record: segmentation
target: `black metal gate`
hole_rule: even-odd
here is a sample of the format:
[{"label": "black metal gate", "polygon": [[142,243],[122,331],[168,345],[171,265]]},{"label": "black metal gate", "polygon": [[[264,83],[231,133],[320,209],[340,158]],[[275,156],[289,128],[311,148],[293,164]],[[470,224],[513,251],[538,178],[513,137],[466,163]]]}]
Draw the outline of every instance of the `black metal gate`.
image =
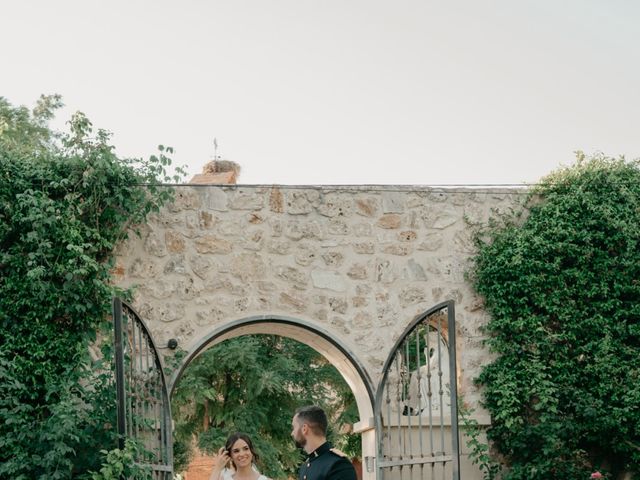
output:
[{"label": "black metal gate", "polygon": [[384,366],[382,379],[377,390],[374,415],[376,424],[378,480],[459,479],[459,442],[458,431],[454,301],[448,301],[435,306],[414,320],[397,341]]},{"label": "black metal gate", "polygon": [[141,450],[136,461],[139,465],[149,467],[153,473],[153,480],[169,480],[173,479],[172,426],[169,396],[166,381],[158,353],[153,341],[143,321],[133,308],[118,298],[113,299],[113,315],[114,323],[119,447],[124,449],[125,439],[133,439]]}]

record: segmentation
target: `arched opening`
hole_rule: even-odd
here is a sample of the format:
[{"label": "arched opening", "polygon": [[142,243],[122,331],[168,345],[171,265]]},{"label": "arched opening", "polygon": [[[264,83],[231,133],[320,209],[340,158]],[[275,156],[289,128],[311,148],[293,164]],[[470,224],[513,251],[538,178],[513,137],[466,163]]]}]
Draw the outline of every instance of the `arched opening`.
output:
[{"label": "arched opening", "polygon": [[298,319],[280,316],[256,316],[234,321],[217,327],[205,336],[199,339],[187,348],[187,354],[169,382],[169,387],[171,394],[191,362],[207,349],[229,339],[246,335],[268,334],[289,338],[309,346],[320,354],[338,371],[353,393],[355,399],[360,420],[354,427],[354,432],[360,434],[362,442],[363,479],[373,479],[375,474],[369,460],[375,456],[375,433],[373,417],[374,390],[370,379],[366,371],[351,351],[341,341],[314,325]]},{"label": "arched opening", "polygon": [[433,478],[437,477],[458,479],[460,469],[458,427],[455,303],[451,300],[436,305],[414,319],[397,340],[383,368],[383,375],[376,393],[375,417],[378,436],[377,466],[380,478]]}]

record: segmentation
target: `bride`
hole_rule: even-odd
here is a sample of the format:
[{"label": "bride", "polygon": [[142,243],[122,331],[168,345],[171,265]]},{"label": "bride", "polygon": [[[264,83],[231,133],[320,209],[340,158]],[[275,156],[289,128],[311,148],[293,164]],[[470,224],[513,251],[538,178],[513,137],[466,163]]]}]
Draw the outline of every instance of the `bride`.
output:
[{"label": "bride", "polygon": [[267,477],[259,473],[255,466],[254,462],[258,461],[258,456],[255,451],[251,440],[248,435],[241,433],[234,433],[228,437],[224,447],[221,447],[215,457],[215,465],[209,480],[269,480]]}]

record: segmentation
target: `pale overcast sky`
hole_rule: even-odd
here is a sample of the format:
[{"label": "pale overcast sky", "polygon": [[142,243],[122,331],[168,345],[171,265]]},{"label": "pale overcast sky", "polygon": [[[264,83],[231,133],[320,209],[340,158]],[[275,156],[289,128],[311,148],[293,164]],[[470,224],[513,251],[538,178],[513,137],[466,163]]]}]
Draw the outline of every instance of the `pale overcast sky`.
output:
[{"label": "pale overcast sky", "polygon": [[15,104],[33,105],[40,93],[61,93],[67,106],[60,116],[65,121],[73,111],[83,110],[97,126],[112,130],[119,155],[148,157],[159,143],[175,147],[175,163],[186,164],[193,175],[213,156],[213,138],[218,138],[219,154],[242,165],[241,183],[316,184],[473,184],[532,183],[561,164],[572,163],[574,150],[640,157],[640,2],[633,0],[467,0],[324,0],[40,1],[3,1],[0,31],[0,94]]}]

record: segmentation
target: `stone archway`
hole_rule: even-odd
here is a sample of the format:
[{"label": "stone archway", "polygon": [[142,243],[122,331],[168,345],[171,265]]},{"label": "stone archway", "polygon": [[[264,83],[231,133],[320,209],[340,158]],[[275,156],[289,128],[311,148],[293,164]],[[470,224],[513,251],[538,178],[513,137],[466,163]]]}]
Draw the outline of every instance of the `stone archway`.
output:
[{"label": "stone archway", "polygon": [[[201,353],[210,347],[229,339],[243,335],[262,334],[278,335],[296,340],[309,346],[325,357],[338,371],[352,391],[356,400],[360,421],[354,427],[354,432],[362,435],[362,459],[375,456],[375,433],[372,421],[373,417],[374,387],[366,371],[355,356],[346,345],[326,331],[313,324],[297,319],[280,315],[265,315],[239,319],[219,326],[195,341],[185,349],[190,352],[182,361],[169,383],[171,394],[188,365]],[[363,471],[363,479],[375,479],[375,471]]]},{"label": "stone archway", "polygon": [[489,421],[480,404],[480,394],[473,382],[489,354],[484,346],[482,327],[487,318],[481,302],[464,276],[474,252],[473,233],[477,226],[486,222],[492,212],[509,210],[519,201],[519,192],[512,190],[441,189],[412,186],[325,186],[190,185],[175,188],[175,201],[154,214],[119,246],[114,273],[117,286],[134,289],[133,305],[144,319],[163,356],[171,356],[170,339],[192,358],[204,344],[251,331],[257,333],[260,325],[271,325],[321,351],[337,366],[356,393],[362,422],[356,428],[364,432],[374,428],[369,390],[380,382],[385,361],[397,339],[416,316],[447,299],[455,300],[459,374],[458,387],[468,405],[477,409],[476,420],[485,425]]}]

